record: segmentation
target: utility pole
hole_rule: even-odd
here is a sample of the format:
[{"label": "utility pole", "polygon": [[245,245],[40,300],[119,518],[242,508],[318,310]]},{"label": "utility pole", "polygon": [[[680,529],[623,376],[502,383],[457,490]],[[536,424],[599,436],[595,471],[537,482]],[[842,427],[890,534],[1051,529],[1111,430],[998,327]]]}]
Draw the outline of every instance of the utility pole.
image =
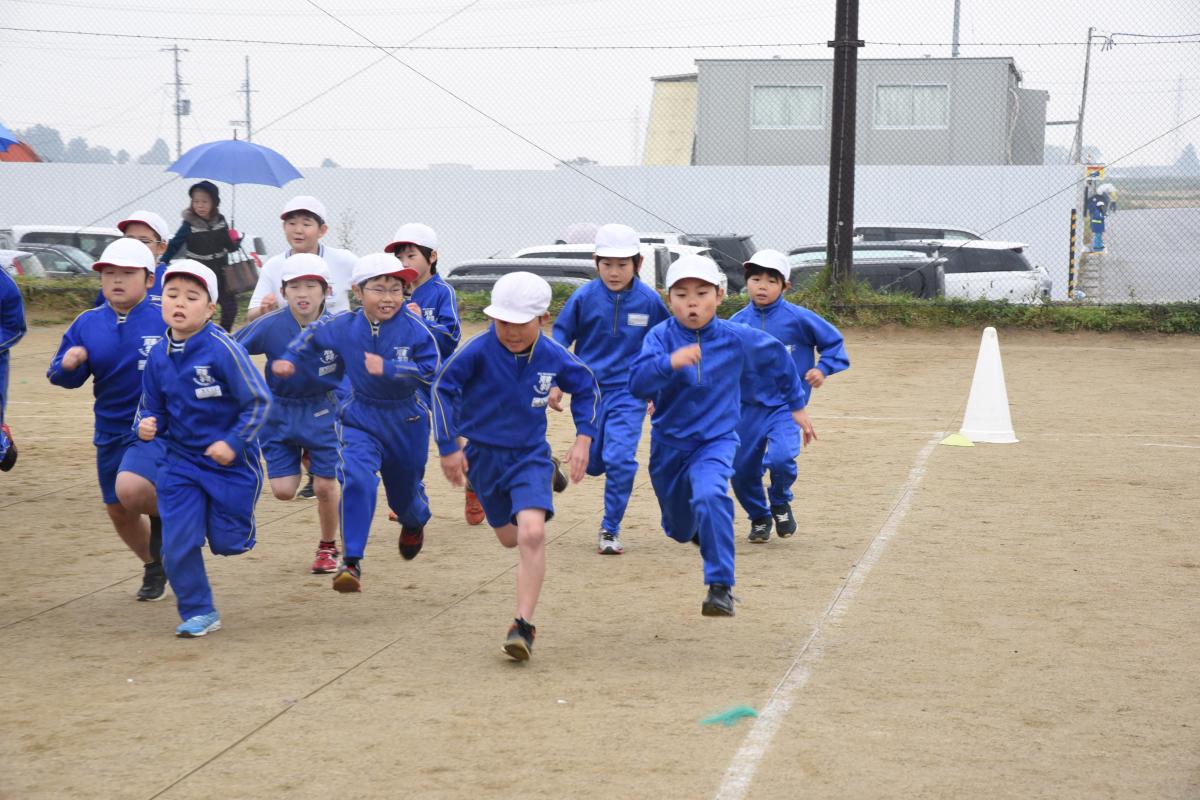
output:
[{"label": "utility pole", "polygon": [[190,51],[178,47],[177,43],[170,48],[160,48],[160,52],[173,52],[174,56],[175,115],[176,119],[176,156],[177,160],[182,154],[182,117],[190,114],[190,101],[182,98],[182,87],[187,84],[182,82],[180,68],[180,53],[185,53]]},{"label": "utility pole", "polygon": [[952,43],[952,48],[951,57],[956,59],[959,55],[960,29],[960,22],[961,0],[955,0],[954,5]]},{"label": "utility pole", "polygon": [[1083,127],[1087,96],[1090,65],[1090,59],[1092,40],[1095,28],[1090,26],[1088,30],[1085,60],[1085,68],[1082,87],[1082,92],[1078,118],[1076,125],[1074,138],[1070,156],[1072,163],[1082,163],[1082,157]]},{"label": "utility pole", "polygon": [[827,263],[832,266],[835,285],[849,280],[853,251],[852,235],[853,223],[856,146],[857,50],[865,44],[858,37],[858,0],[836,0],[835,39],[827,43],[834,51],[827,237]]},{"label": "utility pole", "polygon": [[248,54],[245,58],[245,79],[239,93],[245,94],[245,119],[230,121],[230,125],[240,126],[244,126],[246,133],[246,141],[252,141],[251,95],[255,90],[251,89],[249,57]]}]

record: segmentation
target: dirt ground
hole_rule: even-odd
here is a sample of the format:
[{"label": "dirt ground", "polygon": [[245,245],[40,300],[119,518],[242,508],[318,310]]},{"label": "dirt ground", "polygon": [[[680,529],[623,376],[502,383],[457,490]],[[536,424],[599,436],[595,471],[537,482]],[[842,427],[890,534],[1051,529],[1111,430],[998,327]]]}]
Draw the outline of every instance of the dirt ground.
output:
[{"label": "dirt ground", "polygon": [[[8,419],[22,451],[17,469],[0,477],[0,559],[10,570],[0,589],[0,796],[8,798],[294,798],[713,797],[752,725],[701,726],[700,719],[740,704],[762,709],[819,624],[824,648],[753,769],[746,797],[1181,798],[1200,796],[1200,536],[1200,339],[1000,332],[1017,444],[935,449],[889,544],[839,619],[825,614],[848,575],[884,526],[921,450],[940,432],[957,431],[971,379],[980,332],[849,331],[851,369],[819,389],[812,409],[820,440],[800,457],[797,537],[749,546],[746,519],[738,519],[738,613],[734,619],[703,618],[699,609],[704,590],[697,551],[665,539],[643,465],[626,521],[624,557],[595,554],[603,482],[591,478],[558,497],[533,661],[520,666],[503,658],[498,645],[513,614],[515,554],[462,519],[462,503],[431,459],[427,479],[434,515],[421,556],[407,563],[396,554],[396,527],[378,516],[364,563],[364,593],[345,597],[307,570],[317,538],[314,501],[260,501],[259,545],[247,557],[207,560],[225,629],[201,640],[177,640],[174,602],[136,603],[141,567],[112,532],[95,487],[89,392],[52,388],[43,375],[63,327],[34,329],[14,352]],[[563,452],[573,436],[564,416],[552,415],[551,442]]]}]

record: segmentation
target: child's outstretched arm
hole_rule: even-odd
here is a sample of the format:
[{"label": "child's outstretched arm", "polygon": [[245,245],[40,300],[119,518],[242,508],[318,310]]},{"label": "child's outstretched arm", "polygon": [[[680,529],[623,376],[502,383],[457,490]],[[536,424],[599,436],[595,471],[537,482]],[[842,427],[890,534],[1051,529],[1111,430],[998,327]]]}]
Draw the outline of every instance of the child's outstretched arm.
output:
[{"label": "child's outstretched arm", "polygon": [[557,377],[558,385],[572,396],[571,407],[577,433],[575,442],[567,456],[568,470],[571,481],[576,484],[583,479],[587,467],[592,439],[596,436],[600,390],[594,374],[578,357],[564,348],[565,361]]},{"label": "child's outstretched arm", "polygon": [[226,351],[222,366],[226,381],[240,406],[240,412],[233,426],[216,442],[205,453],[223,465],[231,463],[236,454],[250,447],[254,444],[267,417],[271,403],[271,395],[262,375],[254,366],[245,350],[235,343],[223,339],[219,339]]},{"label": "child's outstretched arm", "polygon": [[804,376],[806,381],[814,388],[820,388],[826,377],[849,368],[850,363],[844,345],[844,338],[837,328],[815,313],[805,319],[809,335],[814,342],[819,358],[815,367]]},{"label": "child's outstretched arm", "polygon": [[149,353],[142,375],[142,393],[132,427],[137,436],[147,442],[168,428],[169,419],[166,414],[159,379],[159,372],[165,352],[165,339],[154,346]]},{"label": "child's outstretched arm", "polygon": [[556,318],[552,330],[552,338],[565,347],[570,347],[577,337],[578,329],[578,309],[580,292],[576,291],[570,295],[559,314]]},{"label": "child's outstretched arm", "polygon": [[15,346],[24,336],[27,329],[24,312],[23,302],[20,290],[16,284],[6,273],[0,276],[0,352],[8,350]]},{"label": "child's outstretched arm", "polygon": [[283,355],[278,359],[272,361],[270,366],[273,374],[280,378],[290,378],[295,372],[295,365],[305,359],[314,357],[318,348],[328,348],[332,347],[334,337],[331,328],[342,315],[336,315],[319,319],[301,330],[299,334],[289,343]]},{"label": "child's outstretched arm", "polygon": [[700,358],[700,349],[697,344],[682,348],[673,353],[667,350],[659,328],[655,328],[648,333],[643,341],[640,354],[634,362],[628,382],[628,388],[631,394],[641,399],[653,399],[655,395],[669,384],[676,370],[685,366],[698,363]]},{"label": "child's outstretched arm", "polygon": [[395,358],[385,361],[381,359],[382,373],[371,374],[384,374],[393,379],[414,379],[426,385],[431,385],[441,369],[441,359],[438,344],[434,334],[419,315],[406,308],[401,312],[406,315],[414,334],[414,342],[405,360]]},{"label": "child's outstretched arm", "polygon": [[82,345],[75,321],[68,329],[64,335],[59,348],[47,372],[47,377],[51,384],[68,388],[77,388],[83,385],[91,374],[87,348]]}]

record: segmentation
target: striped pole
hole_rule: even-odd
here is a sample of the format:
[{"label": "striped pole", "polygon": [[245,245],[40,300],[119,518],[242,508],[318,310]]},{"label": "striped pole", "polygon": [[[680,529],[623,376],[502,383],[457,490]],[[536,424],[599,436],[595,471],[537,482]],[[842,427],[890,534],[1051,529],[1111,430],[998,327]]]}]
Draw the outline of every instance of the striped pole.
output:
[{"label": "striped pole", "polygon": [[1077,279],[1076,262],[1076,238],[1077,216],[1077,209],[1071,208],[1071,214],[1070,231],[1069,264],[1068,299],[1074,299],[1076,290]]}]

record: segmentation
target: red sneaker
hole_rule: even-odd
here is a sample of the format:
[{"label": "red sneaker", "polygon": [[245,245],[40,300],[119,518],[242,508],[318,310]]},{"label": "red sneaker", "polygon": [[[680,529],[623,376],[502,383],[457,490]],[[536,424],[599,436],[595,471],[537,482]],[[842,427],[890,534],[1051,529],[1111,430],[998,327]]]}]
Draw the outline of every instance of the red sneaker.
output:
[{"label": "red sneaker", "polygon": [[472,489],[468,487],[465,493],[465,506],[464,513],[466,521],[470,525],[479,525],[485,520],[485,514],[476,494]]},{"label": "red sneaker", "polygon": [[424,535],[424,527],[413,528],[402,526],[398,544],[400,553],[405,560],[411,560],[416,557],[421,550],[423,545]]},{"label": "red sneaker", "polygon": [[337,570],[337,564],[338,552],[336,546],[325,543],[321,543],[317,548],[316,555],[311,567],[312,574],[325,574],[333,572]]},{"label": "red sneaker", "polygon": [[6,423],[1,425],[4,436],[8,441],[8,446],[0,462],[0,471],[6,472],[11,470],[17,461],[18,452],[10,430]]}]

